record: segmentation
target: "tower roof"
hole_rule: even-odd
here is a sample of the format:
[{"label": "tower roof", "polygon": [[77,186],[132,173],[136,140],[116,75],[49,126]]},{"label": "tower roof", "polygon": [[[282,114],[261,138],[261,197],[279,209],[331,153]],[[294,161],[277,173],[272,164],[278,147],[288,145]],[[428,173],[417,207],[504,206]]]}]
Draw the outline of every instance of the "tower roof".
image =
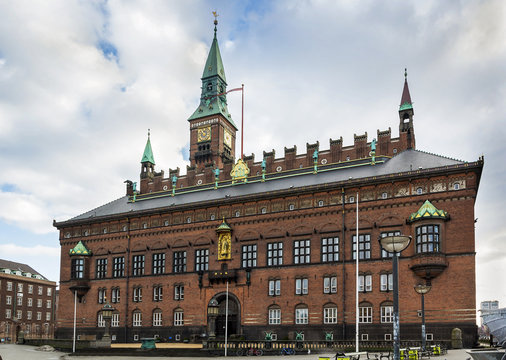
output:
[{"label": "tower roof", "polygon": [[418,211],[411,214],[409,220],[411,222],[424,219],[430,218],[434,218],[447,219],[449,214],[444,210],[440,210],[435,207],[429,200],[426,200],[422,206],[420,207]]},{"label": "tower roof", "polygon": [[148,129],[148,139],[146,144],[141,162],[141,163],[148,162],[154,165],[155,165],[155,163],[151,146],[150,139],[150,133]]},{"label": "tower roof", "polygon": [[202,80],[210,77],[217,76],[221,77],[222,80],[226,83],[225,73],[222,59],[218,44],[216,33],[217,33],[217,21],[215,20],[214,36],[213,40],[208,56],[202,76]]},{"label": "tower roof", "polygon": [[84,255],[88,256],[91,255],[91,251],[88,250],[82,241],[79,241],[77,245],[72,249],[69,252],[70,255]]},{"label": "tower roof", "polygon": [[405,79],[403,91],[402,93],[400,106],[399,111],[410,109],[413,109],[411,98],[407,81],[407,69],[405,69],[405,74],[404,72]]}]

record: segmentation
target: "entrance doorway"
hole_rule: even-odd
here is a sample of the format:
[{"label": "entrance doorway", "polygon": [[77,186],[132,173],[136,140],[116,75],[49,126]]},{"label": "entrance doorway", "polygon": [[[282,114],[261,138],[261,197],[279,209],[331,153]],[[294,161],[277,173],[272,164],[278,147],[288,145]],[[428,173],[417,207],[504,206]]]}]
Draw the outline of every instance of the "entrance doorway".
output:
[{"label": "entrance doorway", "polygon": [[215,297],[218,302],[219,307],[219,311],[216,320],[216,328],[215,332],[217,337],[225,337],[226,324],[227,326],[228,336],[240,333],[240,308],[239,303],[236,297],[229,293],[228,302],[228,325],[226,318],[227,309],[226,302],[226,294],[221,294]]}]

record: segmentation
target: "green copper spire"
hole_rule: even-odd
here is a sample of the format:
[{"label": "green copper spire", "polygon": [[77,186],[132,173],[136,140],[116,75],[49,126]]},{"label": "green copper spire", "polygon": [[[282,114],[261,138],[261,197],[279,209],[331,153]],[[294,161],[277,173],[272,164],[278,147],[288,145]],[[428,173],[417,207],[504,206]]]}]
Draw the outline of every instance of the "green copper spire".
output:
[{"label": "green copper spire", "polygon": [[143,156],[141,162],[142,163],[148,162],[154,165],[155,165],[155,163],[151,146],[150,139],[150,132],[148,128],[148,139],[145,148]]},{"label": "green copper spire", "polygon": [[79,241],[77,245],[72,249],[69,252],[70,255],[83,255],[87,256],[91,255],[91,251],[87,249],[83,242],[81,241]]},{"label": "green copper spire", "polygon": [[405,80],[403,91],[401,98],[401,102],[400,106],[399,111],[401,111],[409,109],[413,109],[411,98],[407,81],[407,68],[405,68],[405,74],[404,72]]},{"label": "green copper spire", "polygon": [[[227,86],[225,72],[216,34],[218,21],[215,19],[214,24],[214,36],[204,69],[202,77],[202,88],[200,104],[195,112],[190,116],[189,121],[213,115],[221,114],[237,129],[228,110],[227,105],[226,88]],[[214,17],[218,16],[214,11]]]}]

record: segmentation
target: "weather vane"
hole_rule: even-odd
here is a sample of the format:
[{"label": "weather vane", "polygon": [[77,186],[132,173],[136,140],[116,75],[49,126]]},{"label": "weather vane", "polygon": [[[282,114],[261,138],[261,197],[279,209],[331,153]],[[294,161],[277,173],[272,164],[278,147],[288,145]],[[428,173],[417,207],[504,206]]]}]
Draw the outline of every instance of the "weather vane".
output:
[{"label": "weather vane", "polygon": [[220,15],[216,12],[218,11],[212,11],[212,13],[215,18],[214,22],[216,26],[217,22],[217,17]]}]

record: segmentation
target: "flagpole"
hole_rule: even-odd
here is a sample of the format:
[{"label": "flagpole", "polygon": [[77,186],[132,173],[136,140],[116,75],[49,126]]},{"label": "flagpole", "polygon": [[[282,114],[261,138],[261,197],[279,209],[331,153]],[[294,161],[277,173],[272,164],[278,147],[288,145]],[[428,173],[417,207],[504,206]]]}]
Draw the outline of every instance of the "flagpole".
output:
[{"label": "flagpole", "polygon": [[242,84],[242,92],[241,90],[242,96],[242,102],[241,121],[241,158],[242,160],[244,156],[243,147],[244,128],[244,84]]},{"label": "flagpole", "polygon": [[225,350],[224,355],[226,358],[227,354],[227,349],[228,331],[228,303],[229,287],[229,283],[227,279],[226,288],[226,314],[225,329]]},{"label": "flagpole", "polygon": [[[359,196],[357,191],[356,198],[356,352],[359,352],[359,221],[358,210]],[[364,287],[365,285],[365,278],[364,280]]]},{"label": "flagpole", "polygon": [[77,292],[75,289],[74,294],[74,310],[73,329],[73,348],[72,352],[75,353],[76,343],[76,317],[77,299]]}]

